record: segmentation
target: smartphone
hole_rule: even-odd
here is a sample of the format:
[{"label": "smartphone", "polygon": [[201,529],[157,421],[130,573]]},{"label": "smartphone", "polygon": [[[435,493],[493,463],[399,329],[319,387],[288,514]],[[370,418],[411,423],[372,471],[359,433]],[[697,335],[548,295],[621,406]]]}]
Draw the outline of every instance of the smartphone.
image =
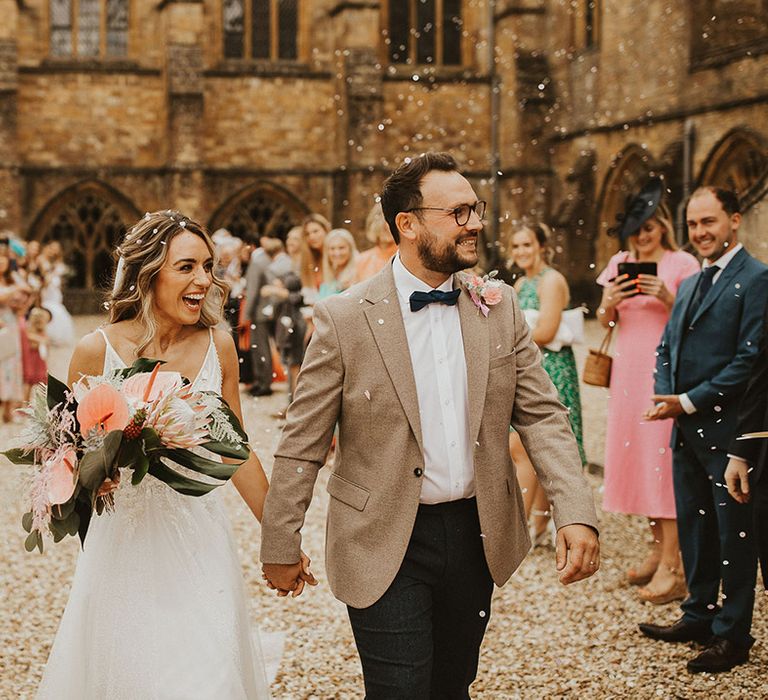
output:
[{"label": "smartphone", "polygon": [[[622,262],[618,264],[618,276],[628,275],[628,280],[637,279],[639,274],[653,275],[657,275],[657,262]],[[642,294],[642,292],[638,290],[637,294]]]},{"label": "smartphone", "polygon": [[625,274],[628,275],[628,279],[636,279],[639,274],[653,275],[657,275],[657,262],[622,262],[618,264],[618,275],[620,276]]}]

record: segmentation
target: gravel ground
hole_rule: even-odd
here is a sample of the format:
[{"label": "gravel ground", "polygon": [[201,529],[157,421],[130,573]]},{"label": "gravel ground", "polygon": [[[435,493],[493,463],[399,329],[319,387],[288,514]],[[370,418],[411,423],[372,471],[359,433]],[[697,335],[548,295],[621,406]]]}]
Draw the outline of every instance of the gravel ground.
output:
[{"label": "gravel ground", "polygon": [[[753,633],[757,640],[749,663],[728,674],[690,676],[684,664],[695,652],[687,645],[667,645],[644,639],[635,628],[638,621],[670,622],[679,615],[676,605],[655,607],[636,601],[633,590],[622,583],[623,571],[643,557],[646,528],[641,518],[601,515],[602,569],[593,579],[565,588],[557,584],[552,550],[540,549],[530,555],[508,584],[495,592],[493,611],[481,655],[478,678],[473,687],[473,697],[486,699],[507,698],[768,698],[765,670],[768,659],[768,597],[761,592],[756,603]],[[286,632],[286,650],[272,689],[275,699],[362,698],[362,677],[344,607],[333,599],[326,584],[322,558],[327,474],[322,472],[305,529],[305,549],[314,560],[313,567],[322,584],[297,599],[276,599],[262,584],[258,562],[259,530],[232,487],[225,487],[250,597],[252,619],[265,631]],[[4,543],[0,553],[0,698],[33,698],[66,600],[78,550],[74,539],[47,548],[44,555],[27,554],[22,547],[22,470],[8,465],[4,459],[0,475],[0,523]],[[245,399],[246,422],[255,447],[269,472],[272,451],[279,436],[279,424],[269,416],[285,404],[285,394],[280,392],[266,399]],[[600,464],[606,391],[587,386],[583,395],[589,459]],[[68,355],[59,351],[52,359],[52,372],[63,379]],[[14,438],[15,426],[1,426],[0,444],[5,446]],[[76,319],[80,333],[95,326],[96,318]],[[600,476],[591,474],[590,478],[599,504]],[[588,323],[592,346],[600,331]]]}]

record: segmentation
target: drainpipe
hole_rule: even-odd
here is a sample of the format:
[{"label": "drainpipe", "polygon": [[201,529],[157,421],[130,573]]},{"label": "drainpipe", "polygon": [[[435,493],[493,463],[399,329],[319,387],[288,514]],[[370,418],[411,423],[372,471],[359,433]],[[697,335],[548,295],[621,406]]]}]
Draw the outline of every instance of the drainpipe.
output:
[{"label": "drainpipe", "polygon": [[499,79],[495,61],[496,27],[495,15],[496,11],[496,0],[489,0],[488,31],[488,47],[490,86],[490,114],[491,118],[490,129],[491,171],[491,219],[490,236],[487,241],[489,267],[494,267],[498,261],[499,253],[497,244],[500,213],[499,172],[501,168],[499,151],[500,91]]},{"label": "drainpipe", "polygon": [[687,244],[685,233],[685,209],[687,200],[691,193],[693,176],[693,155],[695,143],[695,128],[693,118],[687,118],[684,123],[683,158],[683,166],[682,199],[677,208],[676,217],[676,224],[678,244],[682,246]]}]

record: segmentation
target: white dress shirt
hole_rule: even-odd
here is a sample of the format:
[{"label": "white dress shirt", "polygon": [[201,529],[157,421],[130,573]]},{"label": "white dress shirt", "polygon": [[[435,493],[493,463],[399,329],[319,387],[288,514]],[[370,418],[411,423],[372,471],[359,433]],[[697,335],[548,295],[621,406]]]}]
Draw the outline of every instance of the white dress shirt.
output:
[{"label": "white dress shirt", "polygon": [[[712,284],[715,285],[725,268],[731,261],[734,257],[743,247],[741,243],[737,243],[733,248],[712,263],[705,259],[702,265],[702,271],[713,265],[717,266],[719,270],[713,277]],[[682,407],[686,414],[692,414],[698,411],[686,392],[680,395],[680,402]]]},{"label": "white dress shirt", "polygon": [[[472,497],[475,493],[474,482],[473,455],[470,445],[468,399],[466,365],[458,307],[433,302],[417,312],[412,312],[408,301],[413,291],[430,292],[432,288],[409,272],[402,263],[399,254],[393,259],[393,270],[413,368],[418,400],[425,464],[420,499],[421,503],[432,504]],[[453,288],[453,275],[436,289],[450,292]]]}]

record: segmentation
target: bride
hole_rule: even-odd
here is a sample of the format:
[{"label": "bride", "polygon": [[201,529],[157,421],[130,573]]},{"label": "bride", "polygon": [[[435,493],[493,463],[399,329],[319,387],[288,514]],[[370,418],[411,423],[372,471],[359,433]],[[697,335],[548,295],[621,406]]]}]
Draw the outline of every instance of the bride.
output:
[{"label": "bride", "polygon": [[[106,481],[101,492],[114,491],[115,511],[93,518],[76,569],[69,598],[37,695],[43,699],[85,700],[256,699],[269,698],[261,649],[249,626],[245,592],[237,552],[219,490],[197,498],[182,495],[149,476],[138,485]],[[164,370],[177,371],[192,380],[195,390],[219,392],[242,421],[238,389],[239,362],[230,334],[213,328],[220,320],[227,286],[214,275],[214,246],[205,229],[175,211],[147,214],[129,232],[117,252],[120,256],[110,303],[110,323],[80,340],[71,359],[68,383],[130,365],[138,356],[165,360]],[[269,483],[254,452],[231,479],[255,517],[260,520]],[[304,582],[315,584],[305,557],[304,568]]]}]

